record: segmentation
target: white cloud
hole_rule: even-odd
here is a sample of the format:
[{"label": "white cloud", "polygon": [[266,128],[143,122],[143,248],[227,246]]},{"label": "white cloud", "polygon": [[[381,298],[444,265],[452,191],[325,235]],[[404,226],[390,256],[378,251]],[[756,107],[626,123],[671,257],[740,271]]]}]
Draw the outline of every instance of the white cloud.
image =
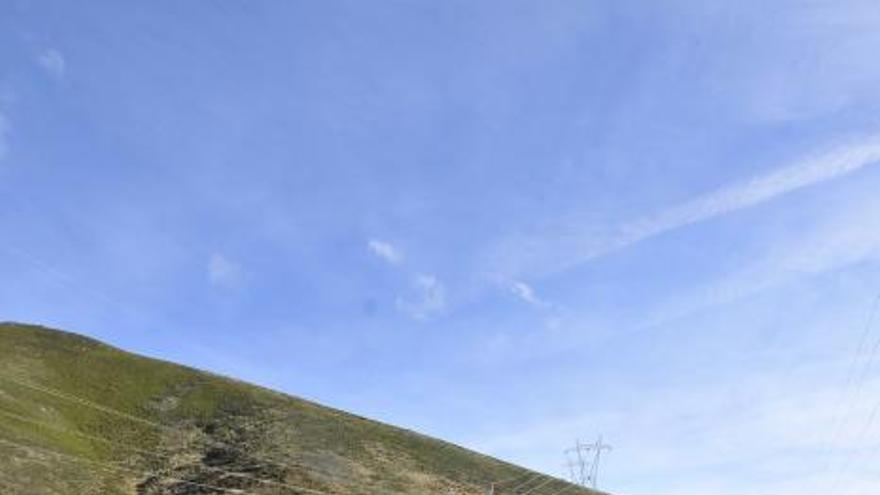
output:
[{"label": "white cloud", "polygon": [[880,161],[880,137],[869,141],[841,148],[803,160],[797,163],[743,183],[718,190],[662,212],[655,216],[646,218],[625,226],[622,234],[609,248],[628,245],[658,234],[759,204],[796,190],[833,179],[858,170]]},{"label": "white cloud", "polygon": [[397,304],[398,309],[417,319],[422,320],[426,319],[433,314],[445,308],[446,304],[446,290],[442,283],[433,275],[420,274],[415,278],[414,285],[414,293],[408,297],[398,297]]},{"label": "white cloud", "polygon": [[219,286],[224,286],[228,287],[236,285],[240,280],[242,276],[242,270],[240,265],[217,253],[213,253],[209,259],[207,266],[207,273],[209,281],[214,285]]},{"label": "white cloud", "polygon": [[646,320],[645,325],[651,326],[710,307],[737,300],[767,289],[794,281],[849,267],[864,262],[877,262],[880,258],[880,201],[874,198],[852,198],[850,203],[839,206],[811,226],[802,228],[796,235],[781,239],[773,239],[764,253],[744,266],[739,266],[731,273],[670,298],[658,311]]},{"label": "white cloud", "polygon": [[[807,284],[816,277],[861,266],[879,266],[880,260],[880,198],[866,188],[861,192],[851,191],[847,200],[839,199],[811,218],[812,225],[803,224],[796,230],[779,232],[764,239],[753,255],[715,276],[695,284],[671,289],[658,299],[640,307],[630,324],[641,331],[649,331],[689,315],[724,306],[779,291],[787,291],[800,284]],[[576,308],[559,313],[560,306],[550,303],[556,317],[565,317],[552,332],[528,333],[491,345],[492,352],[481,354],[481,358],[496,362],[531,359],[586,348],[598,341],[613,338],[606,326],[592,319],[591,312]]]},{"label": "white cloud", "polygon": [[529,285],[521,281],[514,280],[509,283],[508,287],[511,292],[520,299],[532,305],[541,307],[546,306],[546,303],[537,296],[533,288]]},{"label": "white cloud", "polygon": [[808,157],[790,165],[742,183],[736,184],[701,195],[691,200],[621,226],[610,235],[599,236],[584,232],[580,226],[571,224],[564,231],[550,232],[536,237],[515,240],[502,244],[500,251],[493,254],[508,263],[506,271],[514,274],[529,270],[545,273],[563,270],[664,233],[764,203],[791,192],[850,174],[880,161],[880,135]]},{"label": "white cloud", "polygon": [[65,73],[66,63],[64,58],[60,52],[55,49],[49,49],[42,53],[37,60],[38,64],[51,75],[59,79],[63,78]]},{"label": "white cloud", "polygon": [[375,239],[370,239],[367,244],[370,251],[375,255],[391,264],[398,264],[402,259],[402,255],[399,250],[389,243]]}]

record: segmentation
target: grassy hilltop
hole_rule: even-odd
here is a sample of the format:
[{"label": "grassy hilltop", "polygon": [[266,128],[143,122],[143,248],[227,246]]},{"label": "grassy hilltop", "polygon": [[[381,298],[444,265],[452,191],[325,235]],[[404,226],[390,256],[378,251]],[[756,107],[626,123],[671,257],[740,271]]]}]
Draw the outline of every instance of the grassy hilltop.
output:
[{"label": "grassy hilltop", "polygon": [[78,335],[29,325],[0,324],[0,493],[96,495],[122,494],[175,495],[222,493],[295,495],[484,494],[492,481],[511,480],[496,487],[495,494],[566,495],[596,495],[592,492],[438,440],[255,386],[178,365],[134,355]]}]

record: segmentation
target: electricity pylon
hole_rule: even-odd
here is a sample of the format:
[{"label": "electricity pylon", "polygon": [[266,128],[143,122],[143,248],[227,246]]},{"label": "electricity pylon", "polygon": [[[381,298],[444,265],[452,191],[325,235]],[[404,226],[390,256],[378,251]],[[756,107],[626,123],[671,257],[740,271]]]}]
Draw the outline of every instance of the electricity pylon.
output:
[{"label": "electricity pylon", "polygon": [[575,447],[564,451],[568,460],[567,466],[572,483],[585,487],[597,488],[598,473],[601,456],[603,451],[611,451],[612,447],[604,443],[601,435],[595,443],[583,443],[578,439],[576,440]]}]

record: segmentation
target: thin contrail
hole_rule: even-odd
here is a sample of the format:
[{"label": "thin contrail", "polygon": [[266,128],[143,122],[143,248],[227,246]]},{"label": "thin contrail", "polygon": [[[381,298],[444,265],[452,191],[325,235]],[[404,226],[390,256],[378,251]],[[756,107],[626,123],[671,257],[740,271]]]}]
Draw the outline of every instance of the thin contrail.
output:
[{"label": "thin contrail", "polygon": [[820,153],[815,153],[764,175],[703,194],[690,200],[623,224],[603,235],[590,235],[584,232],[584,226],[577,222],[571,222],[561,231],[545,232],[536,236],[521,236],[502,243],[493,255],[503,260],[506,256],[514,275],[520,275],[522,270],[532,268],[545,274],[559,271],[583,263],[667,232],[709,220],[726,214],[756,206],[792,192],[848,175],[880,162],[880,136],[873,136],[864,140],[851,142]]}]

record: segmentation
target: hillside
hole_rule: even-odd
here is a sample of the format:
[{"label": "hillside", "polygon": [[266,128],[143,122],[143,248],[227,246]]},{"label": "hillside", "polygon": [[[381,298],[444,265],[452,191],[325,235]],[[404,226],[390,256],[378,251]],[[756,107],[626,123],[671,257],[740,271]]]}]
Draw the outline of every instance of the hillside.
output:
[{"label": "hillside", "polygon": [[425,436],[255,386],[178,365],[134,355],[78,335],[29,325],[0,324],[0,494],[205,494],[214,493],[343,495],[432,494],[484,494],[492,481],[504,481],[496,487],[495,494],[568,495],[596,495],[588,490]]}]

